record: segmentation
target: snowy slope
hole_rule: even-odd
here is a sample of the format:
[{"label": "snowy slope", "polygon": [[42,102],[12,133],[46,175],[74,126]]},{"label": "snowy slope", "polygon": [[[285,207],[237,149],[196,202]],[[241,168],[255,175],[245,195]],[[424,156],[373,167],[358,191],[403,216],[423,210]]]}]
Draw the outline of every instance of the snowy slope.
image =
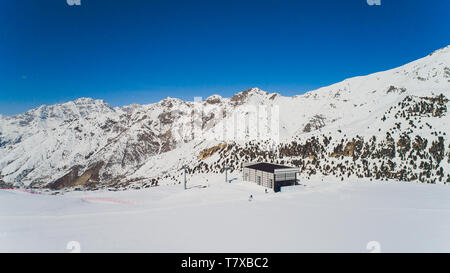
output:
[{"label": "snowy slope", "polygon": [[[47,186],[56,189],[79,186],[92,189],[106,187],[114,188],[143,187],[180,182],[181,165],[187,165],[190,172],[221,172],[224,164],[230,164],[233,170],[238,170],[243,160],[266,160],[301,166],[305,178],[316,174],[340,177],[359,177],[440,183],[450,181],[449,127],[448,104],[450,85],[450,45],[420,59],[395,69],[348,79],[336,84],[293,97],[286,97],[254,88],[238,93],[229,99],[214,95],[201,102],[184,101],[170,97],[157,103],[146,105],[132,105],[120,108],[112,108],[103,101],[84,98],[68,103],[40,107],[12,117],[0,117],[0,183],[39,188]],[[257,112],[256,119],[251,113],[255,108]],[[258,124],[257,131],[251,124]],[[255,106],[264,106],[263,111]]]},{"label": "snowy slope", "polygon": [[[10,190],[0,190],[0,207],[9,209],[0,210],[0,252],[71,252],[71,246],[78,245],[81,252],[370,252],[376,245],[381,252],[450,252],[450,236],[448,232],[450,225],[450,188],[445,185],[425,185],[420,183],[347,181],[340,182],[313,180],[300,187],[297,191],[265,194],[263,188],[236,180],[232,183],[223,183],[224,176],[215,174],[189,176],[188,190],[184,191],[182,186],[163,186],[152,189],[115,192],[106,191],[86,192],[74,192],[56,196],[32,194]],[[255,195],[253,201],[248,201],[249,194]]]}]

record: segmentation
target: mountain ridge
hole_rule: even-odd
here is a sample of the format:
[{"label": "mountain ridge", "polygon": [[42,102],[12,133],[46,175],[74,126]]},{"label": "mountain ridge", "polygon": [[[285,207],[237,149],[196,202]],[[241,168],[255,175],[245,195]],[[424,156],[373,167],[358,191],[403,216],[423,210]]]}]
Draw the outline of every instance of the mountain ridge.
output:
[{"label": "mountain ridge", "polygon": [[[450,181],[448,162],[444,159],[449,156],[446,132],[450,131],[447,112],[450,83],[450,45],[424,57],[396,68],[363,76],[355,77],[299,95],[288,97],[254,88],[239,92],[227,99],[215,94],[202,101],[186,101],[169,97],[155,103],[141,105],[137,104],[114,108],[104,101],[85,98],[54,105],[44,105],[21,114],[0,118],[0,183],[25,187],[60,189],[77,186],[93,189],[102,187],[117,188],[155,186],[157,181],[161,184],[179,183],[181,175],[180,167],[183,163],[189,166],[189,172],[220,172],[222,164],[230,164],[236,171],[244,160],[263,160],[300,166],[304,177],[317,174],[332,175],[318,166],[332,163],[345,165],[345,171],[335,171],[334,174],[362,176],[350,170],[357,167],[345,162],[350,158],[361,165],[366,164],[366,169],[377,169],[366,176],[398,180],[446,183]],[[420,150],[425,161],[431,159],[431,167],[420,167],[405,163],[404,154],[398,152],[397,141],[406,146],[405,132],[408,132],[409,146],[420,145],[416,140],[417,136],[431,144]],[[272,111],[279,111],[277,128],[269,128],[274,116]],[[255,108],[258,128],[248,128]],[[361,159],[358,150],[364,150],[365,144],[369,147],[366,151],[371,160]],[[398,176],[399,166],[406,168],[411,176]],[[391,162],[397,164],[389,171],[378,171]],[[265,138],[258,137],[261,129],[270,131]],[[419,177],[419,169],[429,174],[426,178]],[[380,144],[384,152],[374,155]],[[199,160],[199,156],[205,152],[208,156]],[[233,137],[223,136],[232,131]],[[411,158],[411,146],[407,152]],[[377,140],[369,143],[374,136]]]}]

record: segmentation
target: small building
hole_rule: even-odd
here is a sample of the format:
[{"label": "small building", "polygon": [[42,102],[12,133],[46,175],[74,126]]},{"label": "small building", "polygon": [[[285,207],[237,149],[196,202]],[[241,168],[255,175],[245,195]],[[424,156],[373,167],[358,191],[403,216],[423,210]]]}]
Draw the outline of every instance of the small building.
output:
[{"label": "small building", "polygon": [[296,185],[296,175],[300,170],[299,168],[263,162],[264,163],[244,163],[243,168],[243,180],[248,182],[252,182],[265,187],[273,189],[275,192],[279,192],[281,187],[286,186],[291,186]]}]

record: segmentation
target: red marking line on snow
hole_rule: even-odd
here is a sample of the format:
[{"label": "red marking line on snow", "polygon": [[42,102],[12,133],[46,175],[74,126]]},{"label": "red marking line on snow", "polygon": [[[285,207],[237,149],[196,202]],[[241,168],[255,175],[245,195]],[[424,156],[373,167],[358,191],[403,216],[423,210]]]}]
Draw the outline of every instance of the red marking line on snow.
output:
[{"label": "red marking line on snow", "polygon": [[122,204],[135,204],[137,203],[133,201],[129,201],[117,199],[112,198],[96,197],[83,197],[85,198],[81,198],[81,200],[86,201],[99,201],[115,203]]},{"label": "red marking line on snow", "polygon": [[11,190],[23,192],[33,194],[41,194],[38,192],[34,191],[25,189],[17,188],[0,188],[2,190]]}]

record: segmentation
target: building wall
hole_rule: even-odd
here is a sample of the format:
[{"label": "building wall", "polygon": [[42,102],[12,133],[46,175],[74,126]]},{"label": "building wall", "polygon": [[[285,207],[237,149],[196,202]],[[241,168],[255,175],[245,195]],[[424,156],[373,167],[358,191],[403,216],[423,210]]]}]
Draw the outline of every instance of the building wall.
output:
[{"label": "building wall", "polygon": [[243,168],[243,179],[244,181],[248,181],[254,183],[258,183],[258,177],[260,177],[260,185],[265,187],[272,188],[274,187],[274,175],[273,173],[265,172],[262,171],[249,168]]},{"label": "building wall", "polygon": [[275,173],[275,180],[278,181],[295,180],[296,176],[296,172],[290,171],[286,172],[281,172]]},{"label": "building wall", "polygon": [[274,190],[275,192],[279,192],[281,189],[281,187],[286,186],[292,186],[296,184],[296,181],[294,180],[286,180],[284,181],[276,181],[275,183]]},{"label": "building wall", "polygon": [[296,169],[276,169],[275,174],[245,167],[243,169],[243,180],[253,183],[258,183],[258,177],[260,177],[260,185],[272,189],[276,192],[280,191],[280,187],[284,186],[295,185],[296,181],[296,173],[299,171]]}]

